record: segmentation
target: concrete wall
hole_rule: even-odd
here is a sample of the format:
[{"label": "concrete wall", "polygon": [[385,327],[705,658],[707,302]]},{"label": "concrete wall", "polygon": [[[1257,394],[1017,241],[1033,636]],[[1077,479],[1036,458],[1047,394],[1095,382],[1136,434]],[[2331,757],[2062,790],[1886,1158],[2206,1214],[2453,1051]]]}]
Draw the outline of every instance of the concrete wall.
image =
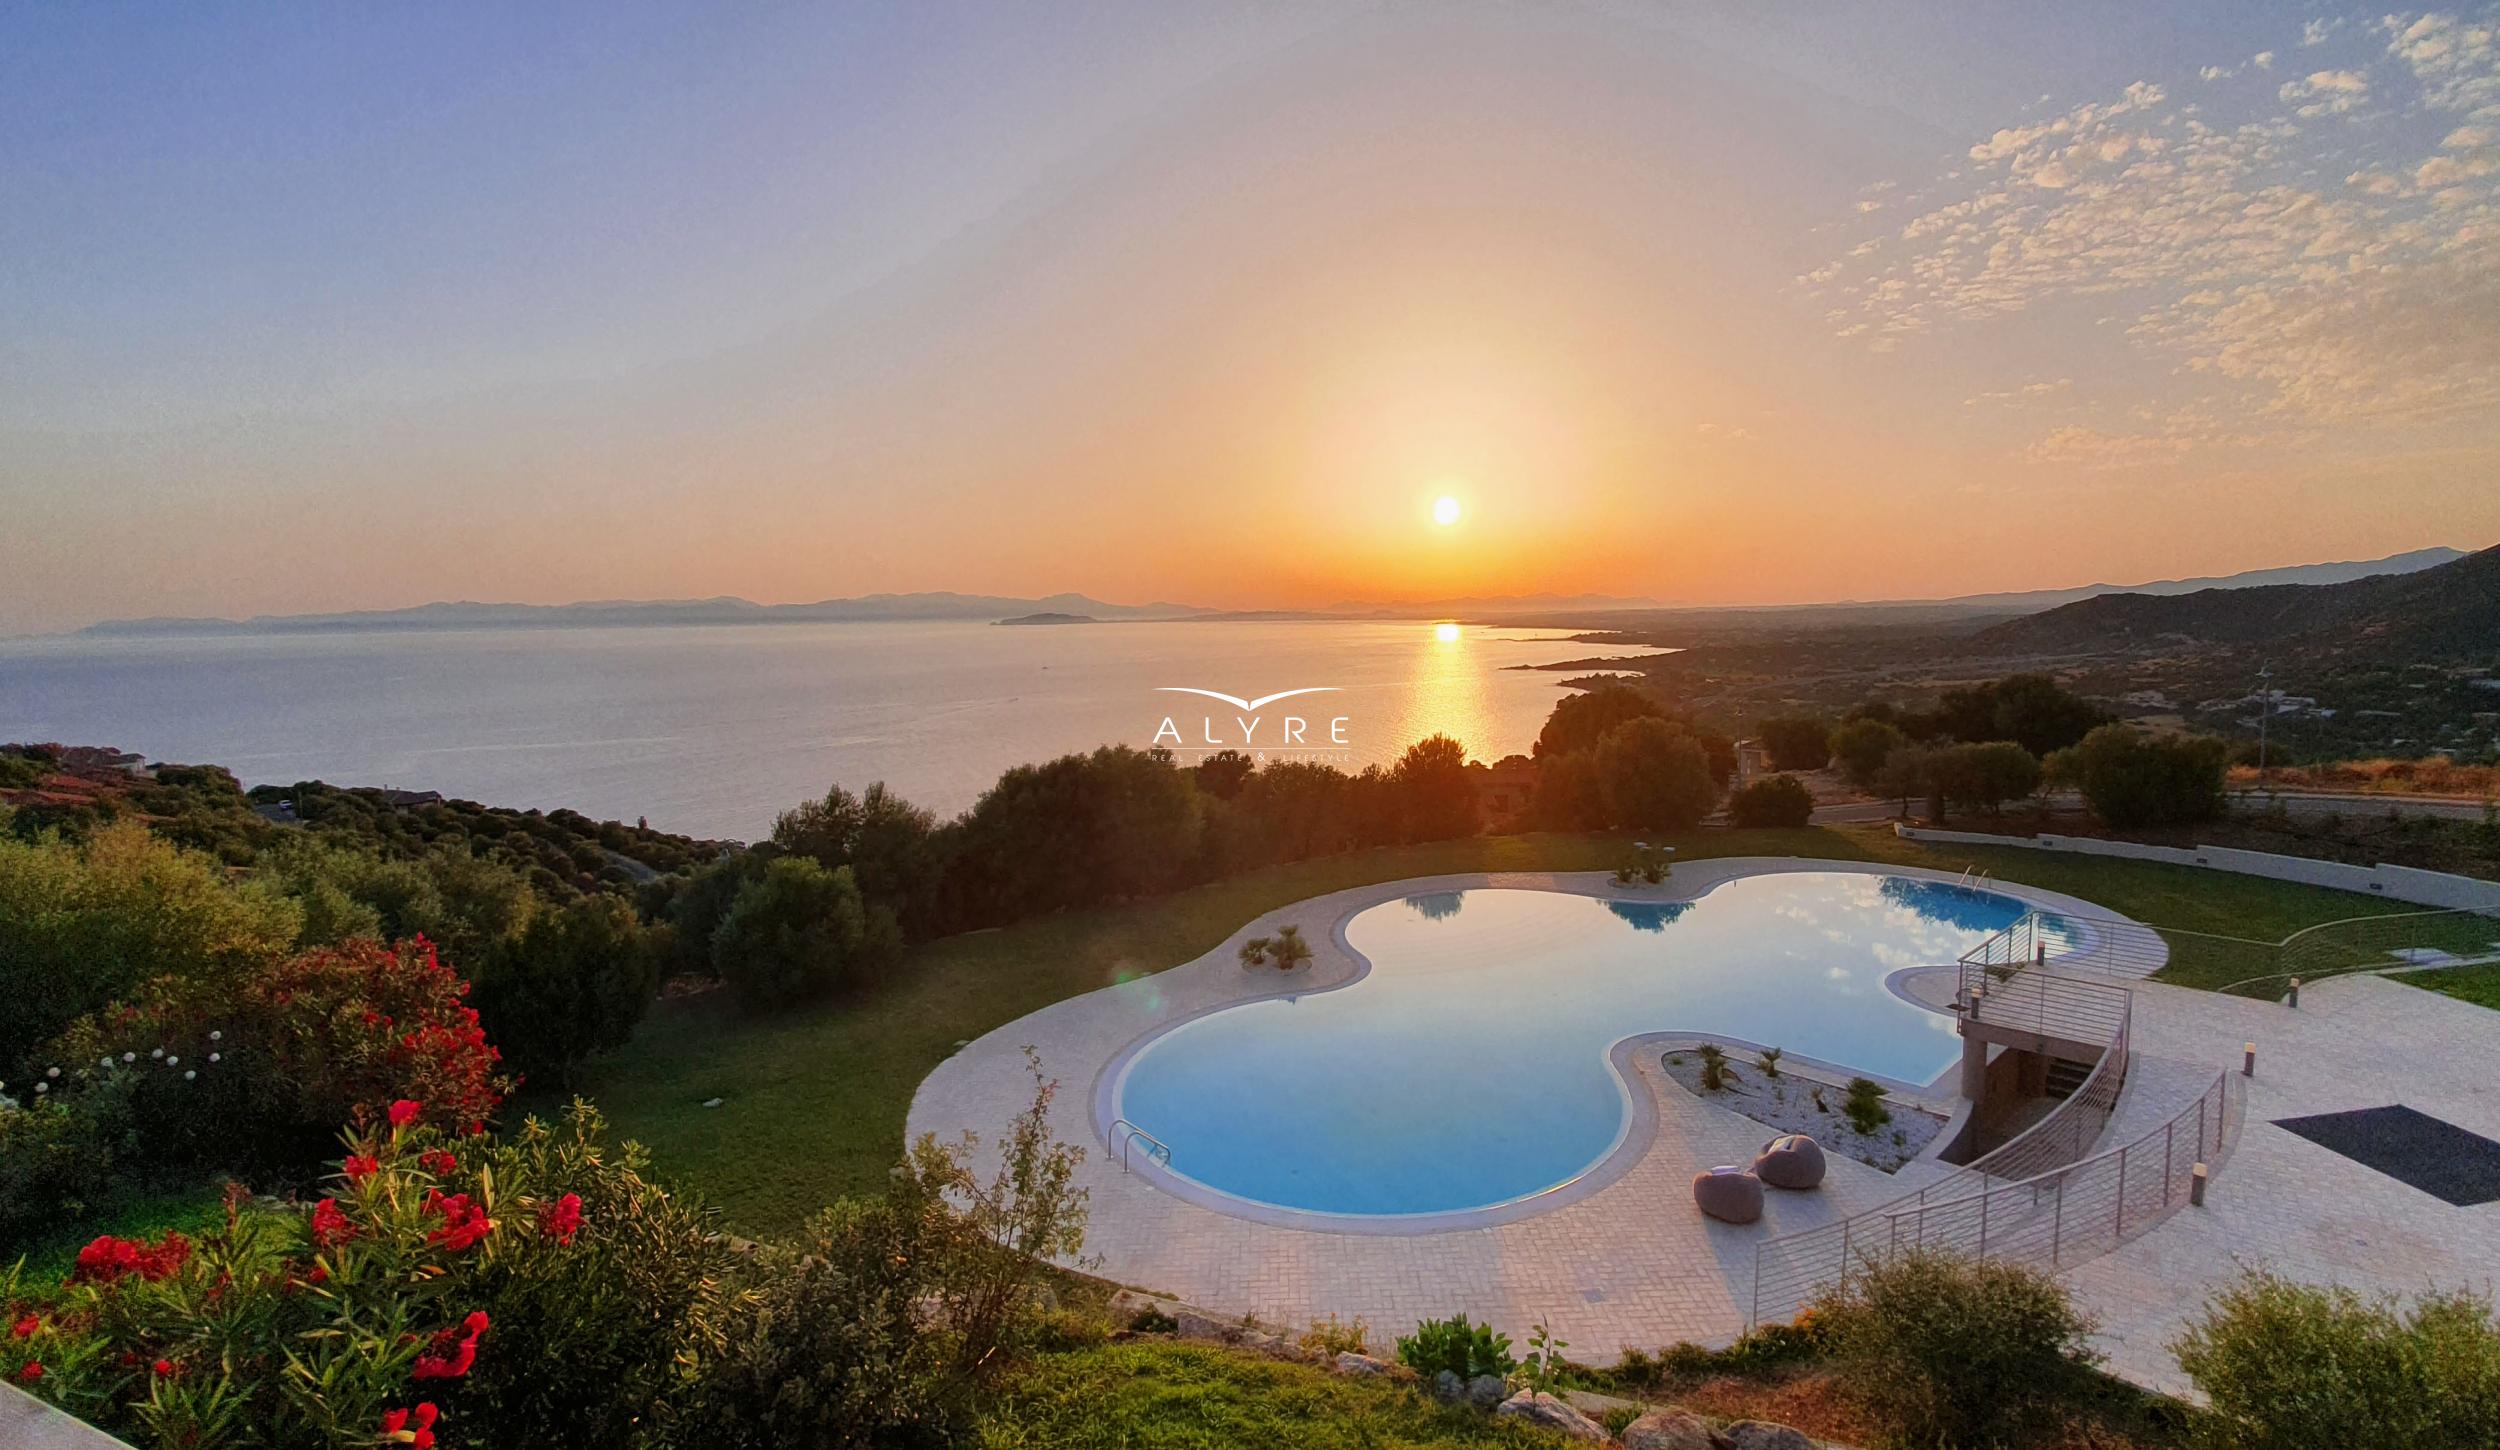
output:
[{"label": "concrete wall", "polygon": [[2277,854],[2208,846],[2177,848],[2091,838],[2043,834],[2021,837],[1896,825],[1897,835],[1926,842],[2048,850],[2207,868],[2380,896],[2432,908],[2500,909],[2500,883],[2385,864],[2368,867]]},{"label": "concrete wall", "polygon": [[0,1445],[10,1450],[129,1450],[125,1443],[9,1386],[0,1383]]}]

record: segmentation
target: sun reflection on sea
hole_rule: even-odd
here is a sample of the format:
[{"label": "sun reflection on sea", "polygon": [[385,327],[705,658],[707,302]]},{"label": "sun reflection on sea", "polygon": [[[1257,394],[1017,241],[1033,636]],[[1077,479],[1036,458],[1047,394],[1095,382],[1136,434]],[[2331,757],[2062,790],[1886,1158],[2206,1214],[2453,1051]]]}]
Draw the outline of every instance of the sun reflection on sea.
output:
[{"label": "sun reflection on sea", "polygon": [[1450,736],[1468,748],[1470,758],[1487,759],[1501,752],[1485,672],[1490,662],[1478,657],[1476,643],[1458,623],[1446,621],[1434,624],[1421,645],[1408,719],[1416,726],[1413,739],[1436,733]]}]

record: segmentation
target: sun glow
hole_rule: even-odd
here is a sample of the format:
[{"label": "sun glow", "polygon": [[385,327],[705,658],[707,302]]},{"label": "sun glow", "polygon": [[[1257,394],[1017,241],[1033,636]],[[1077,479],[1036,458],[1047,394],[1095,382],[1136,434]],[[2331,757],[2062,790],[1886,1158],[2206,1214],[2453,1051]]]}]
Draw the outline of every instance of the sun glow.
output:
[{"label": "sun glow", "polygon": [[1452,526],[1459,522],[1463,512],[1461,503],[1455,496],[1443,495],[1436,500],[1432,508],[1432,516],[1436,524],[1445,527]]},{"label": "sun glow", "polygon": [[1455,622],[1442,622],[1436,624],[1434,628],[1436,641],[1443,643],[1453,643],[1461,638],[1461,626]]}]

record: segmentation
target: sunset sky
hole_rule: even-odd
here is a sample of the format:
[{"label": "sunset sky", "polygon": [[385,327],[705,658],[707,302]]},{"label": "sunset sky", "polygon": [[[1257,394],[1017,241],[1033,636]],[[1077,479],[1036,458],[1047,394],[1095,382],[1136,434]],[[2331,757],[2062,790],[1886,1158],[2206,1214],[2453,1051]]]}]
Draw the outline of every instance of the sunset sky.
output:
[{"label": "sunset sky", "polygon": [[1705,603],[1908,597],[2143,579],[2500,541],[2500,6],[2426,15],[2259,5],[1169,5],[655,6],[10,6],[0,36],[0,634],[117,617],[734,594],[769,603],[918,588],[1262,607],[1550,590]]}]

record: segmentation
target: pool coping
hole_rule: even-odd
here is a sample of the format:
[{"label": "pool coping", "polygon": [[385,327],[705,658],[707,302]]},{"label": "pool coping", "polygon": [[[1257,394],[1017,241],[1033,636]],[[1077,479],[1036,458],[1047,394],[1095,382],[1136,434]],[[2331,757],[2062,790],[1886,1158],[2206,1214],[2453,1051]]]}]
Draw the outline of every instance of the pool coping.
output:
[{"label": "pool coping", "polygon": [[[1642,1086],[1631,1063],[1651,1042],[1711,1040],[1758,1050],[1759,1046],[1720,1034],[1665,1027],[1629,1033],[1610,1045],[1605,1056],[1627,1111],[1614,1141],[1596,1161],[1568,1180],[1504,1202],[1465,1209],[1401,1214],[1344,1214],[1286,1207],[1247,1199],[1198,1182],[1150,1156],[1129,1155],[1116,1134],[1118,1087],[1127,1067],[1146,1046],[1191,1021],[1254,1002],[1315,995],[1352,986],[1369,974],[1372,963],[1344,937],[1353,916],[1395,900],[1442,891],[1508,889],[1651,902],[1694,901],[1732,880],[1776,874],[1841,873],[1892,876],[1979,889],[2059,914],[2142,926],[2107,907],[2043,888],[1992,880],[1983,885],[1933,868],[1809,857],[1720,857],[1681,862],[1662,884],[1624,886],[1609,872],[1549,873],[1536,885],[1522,885],[1513,873],[1478,872],[1404,879],[1324,894],[1260,913],[1244,928],[1322,901],[1342,901],[1329,925],[1329,941],[1351,961],[1353,969],[1326,981],[1315,976],[1230,996],[1152,1023],[1120,1045],[1095,1070],[1088,1095],[1091,1134],[1131,1174],[1164,1194],[1210,1212],[1274,1227],[1343,1235],[1404,1237],[1475,1230],[1534,1218],[1593,1196],[1623,1178],[1645,1158],[1658,1133],[1656,1095]],[[1821,1069],[1871,1077],[1925,1100],[1959,1072],[1955,1063],[1924,1087],[1800,1055],[1796,1060]],[[1887,972],[1884,987],[1902,1000],[1933,1014],[1949,1013],[1900,989],[1904,976],[1951,964],[1917,964]],[[1169,970],[1185,970],[1215,960],[1233,938],[1208,953]],[[1898,1170],[1906,1173],[1927,1160],[1924,1153]]]}]

